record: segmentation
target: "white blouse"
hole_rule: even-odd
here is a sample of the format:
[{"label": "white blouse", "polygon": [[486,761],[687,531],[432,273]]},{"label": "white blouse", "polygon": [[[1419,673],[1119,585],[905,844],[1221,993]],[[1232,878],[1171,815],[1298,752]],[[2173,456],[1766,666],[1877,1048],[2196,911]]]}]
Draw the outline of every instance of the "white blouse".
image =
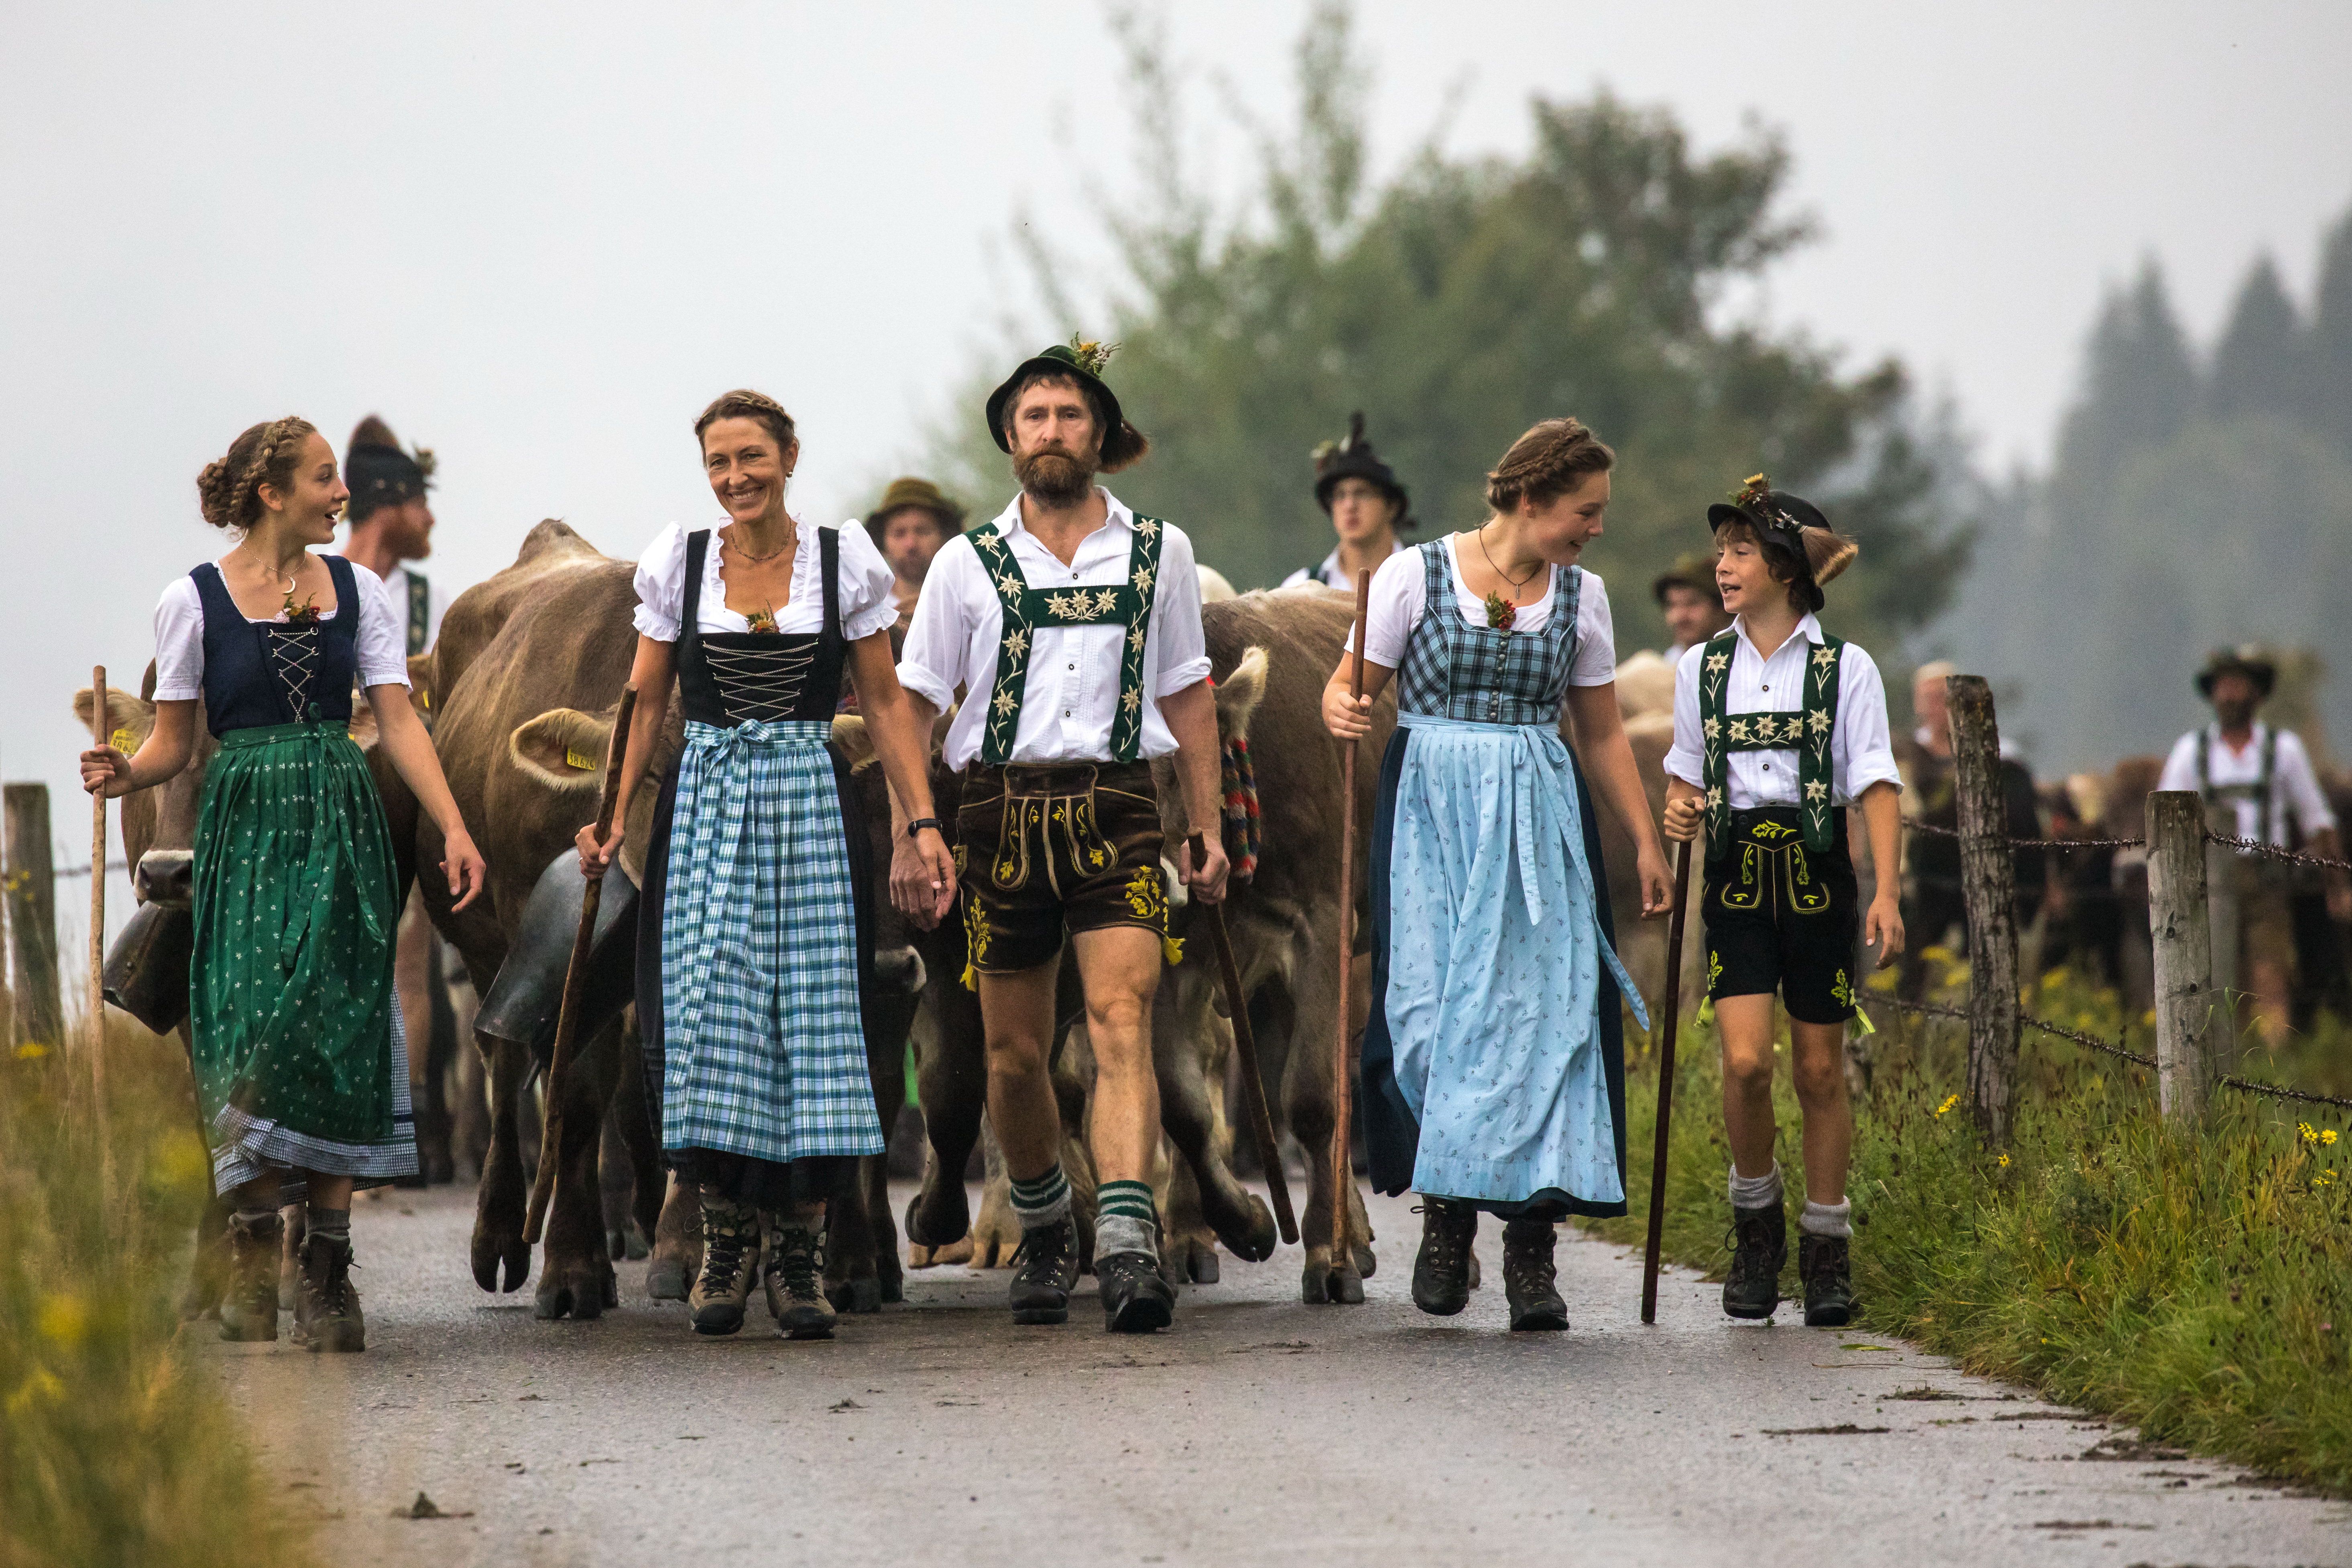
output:
[{"label": "white blouse", "polygon": [[[1427,612],[1425,572],[1419,547],[1400,549],[1374,574],[1367,604],[1366,648],[1368,660],[1394,669],[1402,665],[1411,636]],[[1602,578],[1587,569],[1579,595],[1575,647],[1568,684],[1582,687],[1607,685],[1614,680],[1613,619]],[[1455,609],[1465,625],[1483,628],[1487,625],[1484,599],[1472,592],[1463,576],[1451,537],[1445,542]],[[1558,588],[1552,587],[1535,604],[1518,607],[1512,629],[1514,636],[1539,631],[1549,619]]]},{"label": "white blouse", "polygon": [[[202,600],[193,576],[184,574],[172,581],[160,597],[154,616],[157,676],[154,697],[157,701],[195,700],[202,695],[205,620]],[[359,598],[355,656],[362,688],[391,685],[408,686],[405,605],[395,609],[381,577],[354,562],[352,566]],[[287,618],[283,610],[264,620],[249,620],[254,625],[283,624]],[[334,614],[341,615],[346,607],[338,605]]]},{"label": "white blouse", "polygon": [[[854,642],[891,627],[898,618],[894,575],[861,522],[851,521],[838,528],[837,596],[844,637]],[[688,530],[674,522],[661,531],[642,554],[633,581],[640,602],[633,621],[639,633],[658,641],[676,642],[682,628]],[[822,552],[813,529],[804,532],[795,554],[789,602],[775,610],[776,629],[782,634],[817,633],[823,626]],[[746,633],[751,628],[746,616],[728,608],[716,526],[706,550],[698,610],[698,630],[707,633]]]},{"label": "white blouse", "polygon": [[[1891,745],[1883,679],[1871,656],[1859,645],[1848,640],[1839,659],[1839,693],[1832,739],[1832,803],[1841,807],[1850,805],[1874,782],[1902,785]],[[1817,618],[1809,613],[1769,660],[1761,657],[1747,635],[1743,618],[1734,620],[1735,646],[1728,668],[1724,710],[1727,714],[1799,711],[1802,710],[1807,660],[1825,637]],[[1738,810],[1800,804],[1795,747],[1731,752],[1727,758],[1727,807]],[[1676,668],[1674,742],[1664,761],[1664,773],[1696,788],[1705,789],[1698,680],[1708,653],[1705,643],[1692,646]]]}]

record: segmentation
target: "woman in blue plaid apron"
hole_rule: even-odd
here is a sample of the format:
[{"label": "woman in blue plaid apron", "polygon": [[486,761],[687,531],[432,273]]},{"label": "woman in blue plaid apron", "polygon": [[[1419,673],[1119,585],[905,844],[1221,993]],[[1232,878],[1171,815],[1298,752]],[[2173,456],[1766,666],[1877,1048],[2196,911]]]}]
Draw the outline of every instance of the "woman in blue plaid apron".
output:
[{"label": "woman in blue plaid apron", "polygon": [[[1523,434],[1488,477],[1489,520],[1478,530],[1430,542],[1391,559],[1374,578],[1365,638],[1365,690],[1373,695],[1398,675],[1398,727],[1381,767],[1370,861],[1373,1003],[1362,1050],[1363,1118],[1374,1188],[1423,1194],[1424,1225],[1412,1292],[1423,1311],[1451,1316],[1467,1305],[1470,1250],[1481,1210],[1505,1219],[1504,1280],[1513,1330],[1566,1329],[1553,1264],[1554,1224],[1566,1215],[1625,1213],[1621,994],[1645,1016],[1615,954],[1592,794],[1558,728],[1562,707],[1572,716],[1584,760],[1636,843],[1645,913],[1664,908],[1668,891],[1664,853],[1615,705],[1612,628],[1603,584],[1574,563],[1601,528],[1614,455],[1574,419],[1552,419]],[[1326,724],[1342,740],[1364,733],[1371,700],[1351,700],[1345,657],[1324,694]]]},{"label": "woman in blue plaid apron", "polygon": [[791,1338],[830,1338],[835,1315],[821,1289],[824,1199],[846,1184],[856,1157],[883,1152],[861,1018],[871,977],[873,927],[866,831],[831,731],[846,668],[891,788],[913,808],[927,877],[892,894],[909,915],[936,921],[953,896],[953,868],[930,812],[927,750],[896,679],[888,632],[898,615],[891,572],[861,526],[805,529],[784,511],[784,486],[800,454],[790,416],[771,399],[741,390],[718,398],[697,423],[707,475],[731,523],[720,531],[665,529],[637,567],[639,644],[632,678],[640,693],[613,833],[600,844],[592,825],[579,835],[583,865],[593,872],[610,860],[677,681],[686,721],[684,746],[654,808],[641,906],[637,1014],[666,1161],[700,1193],[705,1260],[688,1297],[696,1332],[724,1335],[740,1330],[756,1272],[781,1331]]}]

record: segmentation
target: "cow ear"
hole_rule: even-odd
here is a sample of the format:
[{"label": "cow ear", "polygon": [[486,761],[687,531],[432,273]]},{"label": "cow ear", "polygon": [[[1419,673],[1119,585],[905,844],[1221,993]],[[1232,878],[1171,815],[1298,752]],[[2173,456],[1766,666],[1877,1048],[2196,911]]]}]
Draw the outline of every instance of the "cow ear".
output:
[{"label": "cow ear", "polygon": [[[108,726],[109,742],[126,754],[135,753],[153,729],[154,704],[110,685],[108,692]],[[79,689],[74,698],[74,714],[84,734],[89,731],[93,700],[91,689],[85,687]]]},{"label": "cow ear", "polygon": [[1246,735],[1252,719],[1265,694],[1269,679],[1270,657],[1265,647],[1254,646],[1247,649],[1234,669],[1213,689],[1220,731],[1228,739]]},{"label": "cow ear", "polygon": [[870,731],[862,716],[856,714],[837,714],[832,721],[832,739],[850,763],[853,773],[875,762],[877,754]]},{"label": "cow ear", "polygon": [[545,711],[512,731],[509,745],[510,757],[520,772],[560,792],[593,792],[601,786],[603,768],[615,716],[613,710],[592,714],[567,707]]}]

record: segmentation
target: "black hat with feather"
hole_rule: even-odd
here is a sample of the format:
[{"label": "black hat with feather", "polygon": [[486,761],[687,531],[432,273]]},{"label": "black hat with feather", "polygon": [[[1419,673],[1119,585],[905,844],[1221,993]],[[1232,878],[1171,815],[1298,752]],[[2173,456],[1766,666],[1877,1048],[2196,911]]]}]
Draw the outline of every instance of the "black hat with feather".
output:
[{"label": "black hat with feather", "polygon": [[1415,524],[1410,514],[1408,490],[1390,466],[1380,458],[1365,436],[1365,416],[1360,410],[1350,415],[1349,433],[1343,439],[1320,443],[1313,451],[1316,499],[1327,514],[1331,510],[1333,492],[1342,480],[1352,478],[1363,479],[1382,490],[1392,501],[1396,514],[1391,525],[1399,531],[1409,531]]},{"label": "black hat with feather", "polygon": [[347,510],[348,521],[357,524],[377,510],[423,497],[436,466],[433,451],[419,447],[413,454],[401,448],[390,426],[378,416],[372,414],[362,420],[352,432],[344,464],[344,479],[352,496]]}]

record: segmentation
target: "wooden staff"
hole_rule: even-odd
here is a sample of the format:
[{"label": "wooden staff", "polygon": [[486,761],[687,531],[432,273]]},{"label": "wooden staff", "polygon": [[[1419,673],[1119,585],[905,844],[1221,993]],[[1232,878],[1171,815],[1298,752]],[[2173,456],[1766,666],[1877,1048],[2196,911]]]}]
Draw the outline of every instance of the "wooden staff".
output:
[{"label": "wooden staff", "polygon": [[[562,1132],[562,1116],[574,1051],[573,1047],[601,898],[603,872],[585,879],[581,912],[566,974],[547,1076],[541,1157],[529,1204],[524,1237],[527,1246],[539,1244],[553,1187]],[[610,741],[596,825],[596,838],[600,845],[609,832],[615,814],[620,780],[626,757],[637,689],[630,683],[621,696]]]},{"label": "wooden staff", "polygon": [[[101,1124],[106,1115],[105,1037],[103,980],[107,843],[107,796],[102,789],[93,794],[93,806],[89,960],[86,1005],[89,1029],[90,1068],[94,1104]],[[110,745],[108,683],[103,665],[93,668],[91,727],[94,746]]]},{"label": "wooden staff", "polygon": [[1640,1321],[1646,1325],[1655,1322],[1656,1293],[1664,1213],[1672,1093],[1675,1080],[1675,1055],[1678,1031],[1680,980],[1685,921],[1691,843],[1677,844],[1668,939],[1653,1167],[1650,1192]]},{"label": "wooden staff", "polygon": [[[1353,1184],[1350,1133],[1352,1082],[1350,1014],[1352,1000],[1353,892],[1357,805],[1356,779],[1359,742],[1351,739],[1343,744],[1343,816],[1339,883],[1339,1001],[1333,1055],[1335,1107],[1331,1150],[1334,1188],[1331,1241],[1334,1268],[1348,1257],[1348,1219]],[[1350,702],[1363,697],[1365,641],[1370,571],[1358,572],[1350,661]]]},{"label": "wooden staff", "polygon": [[[1244,1103],[1260,1161],[1265,1169],[1283,1243],[1296,1246],[1299,1233],[1277,1143],[1253,1029],[1250,1025],[1241,979],[1221,903],[1202,906],[1218,959],[1222,984],[1240,1057]],[[1193,868],[1202,865],[1205,855],[1204,835],[1195,830],[1188,837]]]}]

